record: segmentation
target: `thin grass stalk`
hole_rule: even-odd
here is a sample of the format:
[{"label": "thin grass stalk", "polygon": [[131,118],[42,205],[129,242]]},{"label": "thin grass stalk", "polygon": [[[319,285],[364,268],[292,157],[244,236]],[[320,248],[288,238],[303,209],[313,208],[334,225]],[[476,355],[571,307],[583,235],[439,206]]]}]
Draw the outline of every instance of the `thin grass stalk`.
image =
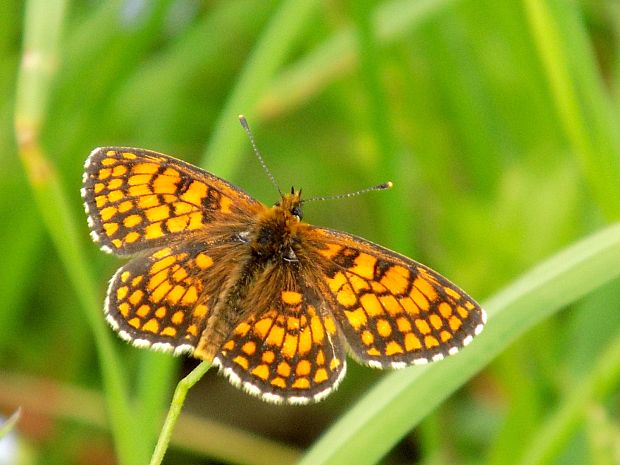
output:
[{"label": "thin grass stalk", "polygon": [[570,438],[583,423],[588,407],[602,400],[612,389],[617,387],[620,377],[620,330],[598,359],[590,373],[581,377],[579,382],[568,392],[564,400],[559,403],[558,407],[532,436],[534,440],[526,446],[521,462],[522,465],[539,465],[555,463],[559,454]]},{"label": "thin grass stalk", "polygon": [[[337,32],[310,52],[276,74],[256,104],[256,115],[262,119],[268,119],[290,112],[316,96],[332,83],[353,70],[360,63],[354,28],[346,28]],[[448,9],[461,0],[394,0],[390,2],[380,3],[372,14],[372,24],[379,45],[384,46],[396,42],[418,25],[430,20]]]},{"label": "thin grass stalk", "polygon": [[67,3],[63,0],[30,0],[26,6],[25,37],[17,84],[17,96],[15,114],[15,128],[19,154],[25,169],[40,213],[82,306],[93,333],[98,352],[114,438],[120,463],[124,465],[136,465],[143,463],[139,439],[129,408],[128,389],[119,359],[113,348],[111,337],[103,320],[92,273],[88,266],[77,225],[63,186],[56,170],[39,141],[40,131],[46,116],[50,86],[60,54],[60,37]]},{"label": "thin grass stalk", "polygon": [[[620,168],[620,154],[612,127],[597,114],[597,106],[607,106],[600,101],[605,93],[600,79],[596,82],[597,71],[591,69],[586,72],[581,72],[571,65],[569,54],[575,54],[580,67],[593,67],[592,52],[581,53],[585,47],[583,34],[574,28],[570,28],[571,34],[564,33],[560,25],[561,17],[565,17],[566,22],[570,21],[571,10],[579,7],[570,3],[558,4],[552,0],[524,0],[524,5],[533,39],[537,48],[549,85],[558,116],[574,152],[582,167],[582,171],[601,211],[609,221],[620,217]],[[582,103],[585,97],[588,103]]]},{"label": "thin grass stalk", "polygon": [[206,362],[202,362],[197,366],[185,377],[179,381],[175,390],[169,410],[158,440],[151,458],[150,465],[160,465],[168,448],[173,431],[182,409],[187,393],[202,377],[211,368],[211,363]]},{"label": "thin grass stalk", "polygon": [[319,2],[315,0],[284,0],[271,18],[248,59],[217,120],[212,138],[202,158],[202,166],[207,166],[221,177],[229,178],[240,164],[243,144],[246,140],[244,132],[235,124],[238,115],[245,114],[251,123],[257,101],[264,91],[298,39],[299,34],[307,24]]}]

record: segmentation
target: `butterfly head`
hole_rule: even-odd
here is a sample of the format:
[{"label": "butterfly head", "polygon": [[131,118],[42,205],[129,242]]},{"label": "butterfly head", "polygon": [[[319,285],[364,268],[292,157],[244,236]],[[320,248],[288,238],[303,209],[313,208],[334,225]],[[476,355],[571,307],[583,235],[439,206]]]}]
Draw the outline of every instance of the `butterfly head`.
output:
[{"label": "butterfly head", "polygon": [[301,194],[301,189],[296,191],[293,186],[291,188],[291,192],[286,194],[282,194],[280,201],[275,204],[275,207],[280,209],[285,212],[286,212],[299,222],[303,218]]},{"label": "butterfly head", "polygon": [[301,192],[292,189],[290,193],[282,194],[280,199],[271,209],[265,209],[256,223],[254,230],[250,237],[250,246],[255,257],[271,260],[275,259],[290,262],[298,260],[294,249],[298,236],[302,216],[301,203]]}]

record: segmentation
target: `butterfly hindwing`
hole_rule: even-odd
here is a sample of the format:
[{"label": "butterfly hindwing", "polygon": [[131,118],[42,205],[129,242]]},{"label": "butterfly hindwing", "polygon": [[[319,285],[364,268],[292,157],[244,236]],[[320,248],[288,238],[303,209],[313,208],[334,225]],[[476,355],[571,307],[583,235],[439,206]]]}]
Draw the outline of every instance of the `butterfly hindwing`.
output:
[{"label": "butterfly hindwing", "polygon": [[340,324],[353,355],[363,363],[380,368],[388,367],[401,368],[411,364],[421,364],[441,359],[456,352],[471,341],[482,329],[486,319],[485,311],[463,291],[439,274],[427,267],[363,239],[351,235],[322,228],[311,228],[318,252],[322,260],[324,291],[330,294],[335,316]]},{"label": "butterfly hindwing", "polygon": [[281,269],[256,281],[256,292],[273,289],[273,296],[263,301],[270,302],[265,308],[257,308],[235,327],[216,358],[216,362],[233,383],[242,387],[247,391],[268,401],[303,404],[320,400],[337,387],[346,370],[346,357],[344,345],[336,323],[325,302],[312,287],[306,287],[301,279],[283,279]]},{"label": "butterfly hindwing", "polygon": [[223,277],[214,261],[219,260],[217,247],[210,251],[205,250],[202,244],[191,242],[180,245],[176,244],[133,259],[117,271],[110,282],[105,308],[106,318],[122,337],[138,346],[149,346],[160,350],[193,353],[198,344],[211,312],[212,300],[216,289],[221,288]]}]

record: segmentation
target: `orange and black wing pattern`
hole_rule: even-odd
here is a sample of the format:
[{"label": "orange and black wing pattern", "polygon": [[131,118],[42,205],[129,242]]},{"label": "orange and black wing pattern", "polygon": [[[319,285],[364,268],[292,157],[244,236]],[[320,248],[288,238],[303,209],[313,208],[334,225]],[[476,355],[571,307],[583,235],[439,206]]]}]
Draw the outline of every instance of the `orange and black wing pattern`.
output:
[{"label": "orange and black wing pattern", "polygon": [[212,300],[205,283],[210,283],[212,287],[217,287],[214,281],[222,278],[212,272],[214,262],[211,254],[198,244],[188,242],[177,248],[165,247],[146,255],[134,258],[116,272],[110,282],[104,310],[108,321],[121,337],[139,347],[150,347],[157,350],[170,351],[177,353],[194,353],[209,317]]},{"label": "orange and black wing pattern", "polygon": [[266,299],[265,309],[252,312],[235,327],[215,361],[232,383],[252,394],[271,402],[280,403],[304,404],[321,400],[336,388],[346,373],[346,347],[336,322],[323,297],[317,294],[316,289],[306,284],[305,277],[287,268],[277,269],[258,277],[245,304],[251,307],[257,300],[251,294],[263,292],[266,288],[270,297]]},{"label": "orange and black wing pattern", "polygon": [[163,154],[142,149],[114,147],[96,148],[86,160],[82,192],[92,237],[104,251],[120,255],[129,255],[146,249],[164,246],[178,238],[184,239],[214,223],[246,222],[258,211],[266,207],[235,186],[197,167]]},{"label": "orange and black wing pattern", "polygon": [[321,289],[331,303],[333,313],[344,334],[352,355],[362,363],[378,368],[402,368],[412,364],[424,364],[441,359],[456,352],[471,341],[475,335],[481,332],[486,321],[486,313],[471,297],[438,273],[423,265],[363,239],[351,235],[322,228],[311,228],[309,236],[319,257],[317,261],[322,269]]},{"label": "orange and black wing pattern", "polygon": [[86,160],[82,192],[92,237],[104,250],[119,255],[138,254],[116,272],[109,284],[104,311],[107,320],[120,336],[137,346],[169,351],[195,353],[212,311],[213,301],[218,299],[235,258],[243,251],[237,247],[244,242],[237,236],[249,228],[257,212],[266,209],[263,205],[233,185],[203,170],[164,154],[136,148],[107,147],[95,149]]}]

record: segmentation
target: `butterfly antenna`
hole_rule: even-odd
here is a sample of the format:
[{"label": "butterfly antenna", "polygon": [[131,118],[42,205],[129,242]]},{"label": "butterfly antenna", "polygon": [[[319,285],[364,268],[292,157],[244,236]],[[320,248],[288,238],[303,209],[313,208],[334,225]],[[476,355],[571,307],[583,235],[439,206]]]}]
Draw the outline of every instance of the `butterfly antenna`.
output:
[{"label": "butterfly antenna", "polygon": [[393,183],[391,181],[374,186],[357,191],[349,193],[335,195],[331,196],[321,197],[314,197],[307,199],[303,199],[302,203],[317,201],[332,200],[348,198],[356,196],[370,192],[384,190],[389,189],[393,187]]},{"label": "butterfly antenna", "polygon": [[264,170],[277,190],[281,196],[283,195],[279,186],[274,176],[266,164],[257,146],[253,135],[251,131],[248,123],[244,115],[239,115],[239,119],[241,124],[245,131],[251,143],[254,152]]}]

